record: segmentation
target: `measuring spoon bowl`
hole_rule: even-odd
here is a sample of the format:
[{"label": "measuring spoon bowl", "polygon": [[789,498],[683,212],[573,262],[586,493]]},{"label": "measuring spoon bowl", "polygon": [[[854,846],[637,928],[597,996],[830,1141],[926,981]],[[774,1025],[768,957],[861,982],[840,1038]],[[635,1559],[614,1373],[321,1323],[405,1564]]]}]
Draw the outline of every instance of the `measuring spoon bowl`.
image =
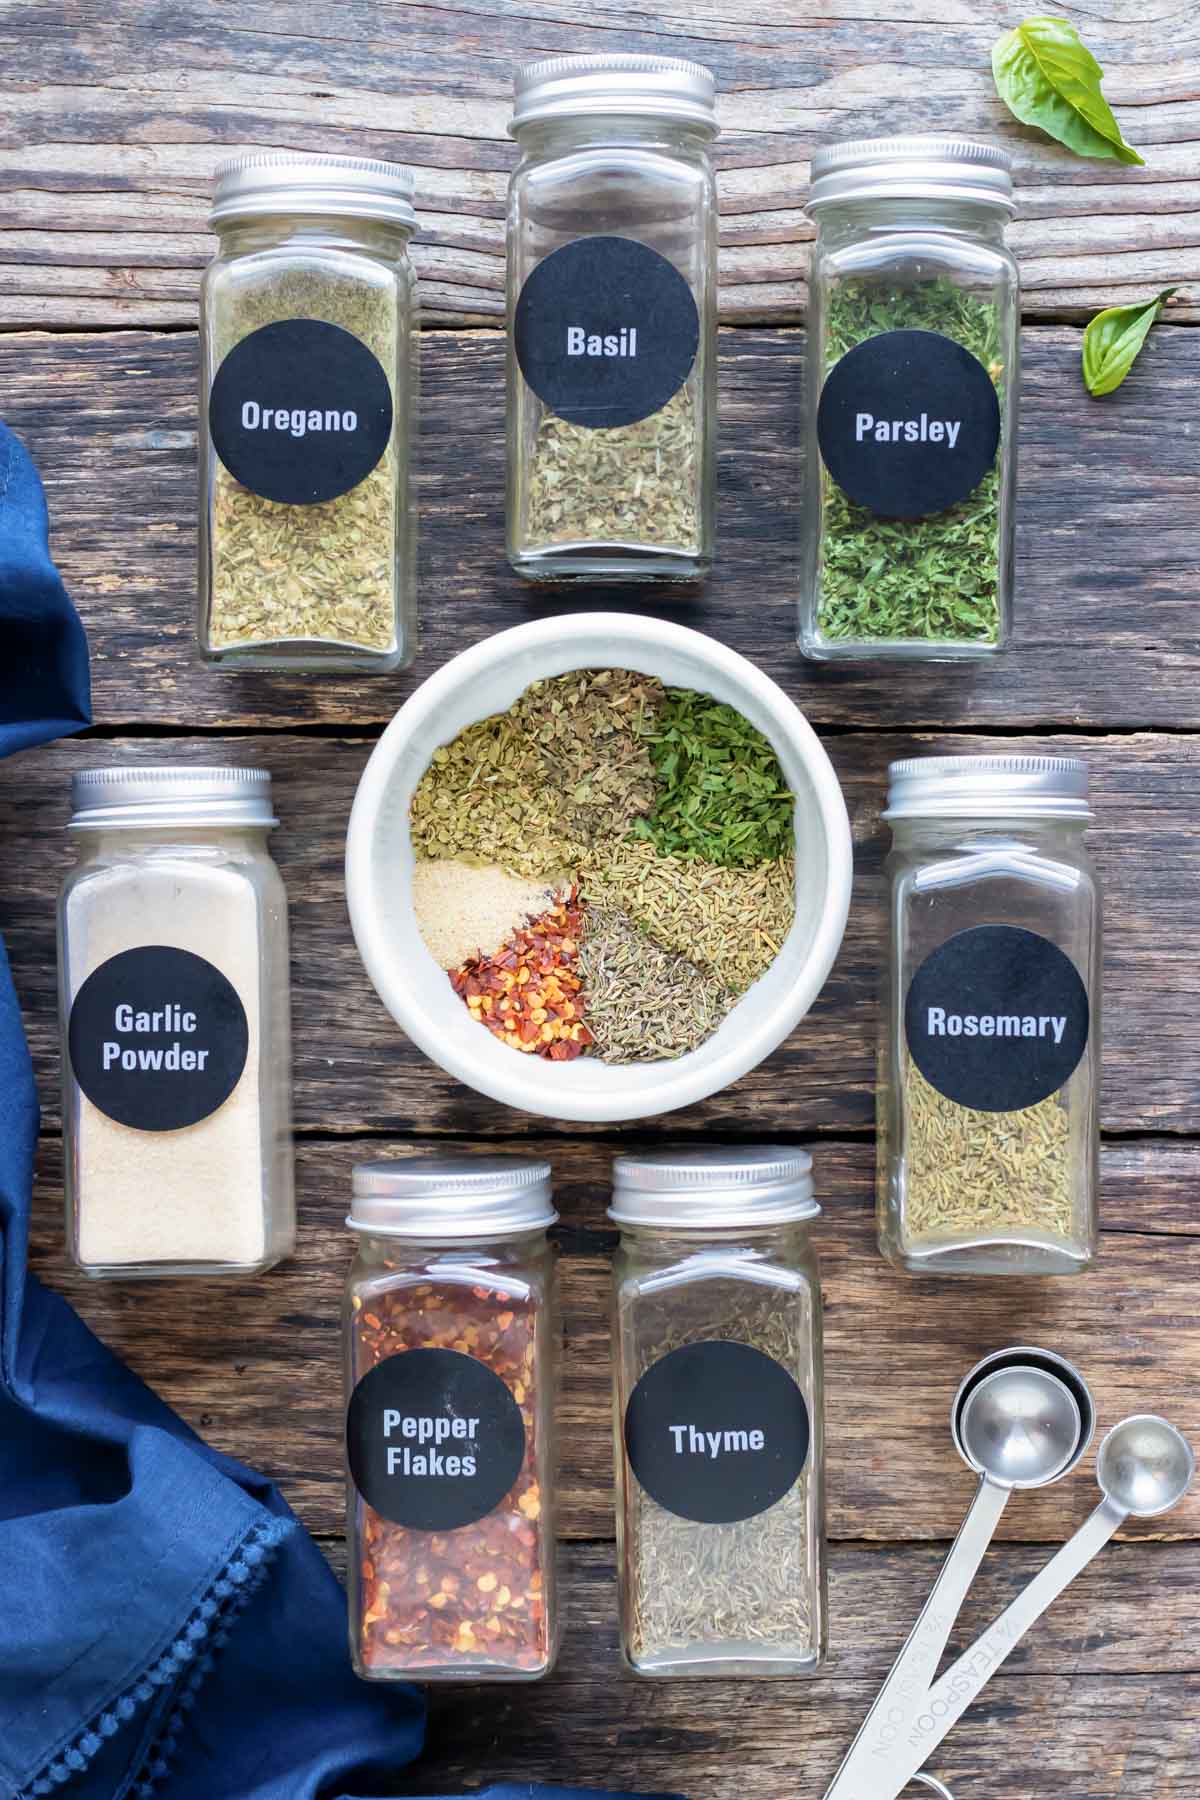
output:
[{"label": "measuring spoon bowl", "polygon": [[1063,1381],[1040,1366],[1015,1364],[987,1374],[966,1396],[956,1425],[960,1450],[969,1464],[988,1479],[1007,1489],[1032,1489],[1056,1481],[1077,1458],[1083,1426],[1079,1405]]},{"label": "measuring spoon bowl", "polygon": [[1175,1427],[1158,1415],[1133,1415],[1117,1423],[1103,1439],[1097,1453],[1096,1477],[1105,1497],[1127,1513],[1140,1517],[1153,1517],[1174,1507],[1185,1495],[1195,1474],[1195,1458],[1189,1443]]},{"label": "measuring spoon bowl", "polygon": [[[951,1409],[952,1435],[960,1456],[975,1470],[1011,1487],[1032,1488],[1060,1479],[1077,1465],[1094,1436],[1096,1417],[1092,1394],[1080,1371],[1065,1358],[1037,1346],[1015,1345],[986,1355],[961,1382]],[[1017,1378],[1049,1376],[1073,1398],[1077,1411],[1076,1439],[1066,1458],[1050,1473],[1043,1473],[1055,1460],[1047,1434],[1052,1432],[1054,1445],[1065,1437],[1069,1410],[1062,1407],[1061,1395],[1040,1386],[1036,1399],[1023,1384],[997,1392],[993,1380],[1002,1374]],[[978,1414],[971,1403],[976,1391],[988,1386],[990,1396]],[[1043,1406],[1050,1408],[1040,1427],[1030,1410]],[[999,1430],[1002,1442],[989,1449],[984,1437]],[[970,1411],[969,1446],[965,1440],[964,1423]],[[1014,1408],[1006,1421],[997,1414]],[[1004,1469],[998,1469],[1002,1445]],[[1024,1431],[1020,1422],[1023,1413],[1026,1421]]]}]

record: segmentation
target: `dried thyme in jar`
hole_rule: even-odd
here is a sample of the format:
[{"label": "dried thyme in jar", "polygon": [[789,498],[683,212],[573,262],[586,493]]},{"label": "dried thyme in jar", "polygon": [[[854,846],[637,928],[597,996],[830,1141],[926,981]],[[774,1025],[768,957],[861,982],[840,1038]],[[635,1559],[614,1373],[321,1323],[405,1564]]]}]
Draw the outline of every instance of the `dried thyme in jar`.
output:
[{"label": "dried thyme in jar", "polygon": [[510,184],[508,216],[508,555],[516,572],[532,580],[694,580],[706,574],[713,554],[716,312],[716,195],[708,145],[716,133],[713,74],[699,65],[668,57],[590,55],[544,59],[517,71],[511,130],[522,152]]},{"label": "dried thyme in jar", "polygon": [[1089,821],[1087,766],[1074,758],[1023,756],[924,757],[892,765],[888,813],[894,841],[890,858],[892,958],[881,1058],[878,1203],[881,1250],[909,1272],[1068,1274],[1088,1267],[1095,1253],[1098,1131],[1096,1079],[1099,1051],[1099,894],[1081,835]]},{"label": "dried thyme in jar", "polygon": [[226,166],[218,175],[211,218],[220,236],[220,252],[206,273],[202,294],[201,647],[208,660],[232,667],[387,670],[406,665],[415,653],[414,520],[410,491],[410,444],[415,396],[415,288],[406,245],[415,226],[411,173],[390,164],[284,154],[249,157]]},{"label": "dried thyme in jar", "polygon": [[[514,1050],[562,1062],[587,1053],[616,1064],[684,1056],[707,1040],[782,948],[795,916],[794,800],[770,742],[732,706],[625,669],[582,669],[531,684],[508,710],[473,724],[435,751],[410,803],[410,832],[416,856],[412,898],[422,936],[474,1017]],[[444,961],[447,942],[473,944],[456,967]],[[496,926],[508,913],[509,927],[496,942]]]},{"label": "dried thyme in jar", "polygon": [[616,1158],[611,1214],[622,1237],[614,1265],[615,1331],[614,1393],[623,1654],[637,1673],[655,1676],[812,1674],[823,1656],[825,1636],[821,1311],[819,1277],[807,1227],[817,1215],[808,1154],[788,1148],[751,1148]]},{"label": "dried thyme in jar", "polygon": [[835,144],[814,157],[810,208],[819,229],[813,260],[800,644],[810,657],[919,656],[951,660],[991,655],[1004,644],[1010,613],[1018,360],[1019,284],[1016,264],[1004,244],[1003,227],[1014,206],[1008,152],[966,140],[914,137]]}]

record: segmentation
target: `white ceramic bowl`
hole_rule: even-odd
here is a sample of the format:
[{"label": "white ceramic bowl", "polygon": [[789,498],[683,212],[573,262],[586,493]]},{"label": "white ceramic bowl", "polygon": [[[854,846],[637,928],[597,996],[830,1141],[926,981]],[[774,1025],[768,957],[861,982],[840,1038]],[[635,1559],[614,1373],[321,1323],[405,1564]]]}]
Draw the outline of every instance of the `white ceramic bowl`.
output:
[{"label": "white ceramic bowl", "polygon": [[[808,1011],[830,972],[843,936],[850,898],[852,855],[848,817],[836,775],[818,739],[795,704],[748,660],[696,631],[662,620],[607,613],[557,617],[518,626],[467,649],[425,681],[395,715],[364,770],[352,809],[346,855],[347,900],[357,945],[372,982],[397,1023],[432,1060],[473,1089],[528,1112],[566,1120],[605,1122],[652,1116],[696,1102],[740,1078],[778,1046]],[[561,1064],[514,1051],[473,1020],[421,939],[411,901],[410,801],[435,749],[468,725],[510,706],[532,681],[579,668],[622,667],[659,677],[665,684],[702,690],[734,706],[770,739],[796,798],[797,904],[794,924],[776,960],[700,1048],[675,1060],[614,1066],[586,1056]]]}]

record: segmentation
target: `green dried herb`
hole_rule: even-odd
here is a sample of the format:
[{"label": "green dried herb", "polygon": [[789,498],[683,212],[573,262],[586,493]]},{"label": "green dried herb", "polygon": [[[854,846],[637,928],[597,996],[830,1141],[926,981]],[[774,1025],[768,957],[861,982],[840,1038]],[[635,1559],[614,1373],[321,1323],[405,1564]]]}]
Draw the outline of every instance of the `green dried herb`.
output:
[{"label": "green dried herb", "polygon": [[1095,316],[1085,329],[1082,350],[1082,369],[1085,383],[1092,396],[1101,397],[1115,390],[1130,371],[1164,305],[1175,292],[1175,288],[1167,288],[1151,300],[1107,309]]},{"label": "green dried herb", "polygon": [[770,741],[733,707],[693,690],[668,689],[662,706],[646,732],[659,785],[658,797],[649,816],[634,821],[634,834],[649,839],[663,855],[700,859],[725,867],[743,867],[780,857],[792,846],[795,802]]},{"label": "green dried herb", "polygon": [[621,910],[656,943],[711,972],[738,997],[771,965],[791,928],[795,911],[795,862],[791,856],[741,869],[724,868],[699,861],[661,856],[650,843],[631,838],[597,846],[589,855],[580,873],[581,893],[586,905],[608,905]]},{"label": "green dried herb", "polygon": [[[708,1645],[727,1654],[730,1644],[774,1645],[791,1654],[813,1653],[816,1623],[810,1614],[811,1569],[810,1462],[787,1494],[766,1510],[744,1520],[722,1524],[688,1520],[660,1506],[635,1479],[628,1482],[626,1544],[638,1552],[628,1568],[630,1650],[639,1663]],[[801,1379],[811,1356],[812,1317],[791,1291],[782,1296],[775,1285],[719,1276],[685,1286],[671,1284],[655,1302],[644,1292],[631,1292],[623,1302],[625,1338],[638,1344],[634,1381],[663,1357],[686,1344],[714,1339],[749,1344]]]},{"label": "green dried herb", "polygon": [[578,866],[592,844],[623,834],[653,802],[656,785],[646,736],[662,697],[661,683],[633,671],[580,671],[532,684],[511,708],[467,728],[436,752],[414,795],[409,815],[414,849],[428,858],[455,858],[474,865],[497,865],[532,879],[556,879]]},{"label": "green dried herb", "polygon": [[1103,71],[1068,20],[1035,15],[999,37],[991,56],[997,93],[1019,121],[1041,129],[1080,155],[1115,160],[1127,164],[1143,164],[1144,158],[1126,143],[1101,89]]},{"label": "green dried herb", "polygon": [[910,1060],[905,1071],[903,1094],[906,1117],[906,1175],[902,1233],[908,1242],[967,1237],[980,1233],[1035,1229],[1060,1240],[1073,1234],[1073,1211],[1069,1116],[1057,1095],[1018,1112],[992,1112],[963,1107],[935,1090]]},{"label": "green dried herb", "polygon": [[525,531],[528,548],[585,544],[644,546],[694,555],[699,552],[699,493],[700,463],[696,408],[689,387],[685,385],[657,412],[628,426],[590,429],[544,411],[537,426],[526,490]]},{"label": "green dried herb", "polygon": [[736,997],[716,978],[685,957],[663,950],[616,907],[594,904],[585,908],[579,967],[582,976],[586,1022],[594,1040],[594,1053],[606,1062],[619,1063],[676,1058],[692,1050],[709,1038],[735,1003]]},{"label": "green dried herb", "polygon": [[[241,485],[216,458],[211,531],[211,600],[207,637],[213,649],[290,640],[318,641],[386,651],[395,644],[397,576],[397,426],[381,459],[363,481],[337,499],[309,505],[286,505],[267,500]],[[317,319],[351,331],[372,351],[390,378],[397,365],[399,318],[396,283],[369,280],[356,270],[341,275],[329,267],[307,272],[294,266],[216,287],[211,308],[216,366],[244,337],[269,324],[288,319]]]},{"label": "green dried herb", "polygon": [[[905,640],[995,643],[999,633],[999,469],[994,467],[966,499],[938,514],[911,520],[886,519],[853,502],[822,469],[822,545],[818,623],[821,634],[831,640]],[[998,309],[941,278],[907,285],[855,280],[840,284],[830,296],[826,326],[825,363],[827,371],[855,345],[882,332],[912,328],[939,333],[961,344],[985,367],[999,388],[1003,377]]]}]

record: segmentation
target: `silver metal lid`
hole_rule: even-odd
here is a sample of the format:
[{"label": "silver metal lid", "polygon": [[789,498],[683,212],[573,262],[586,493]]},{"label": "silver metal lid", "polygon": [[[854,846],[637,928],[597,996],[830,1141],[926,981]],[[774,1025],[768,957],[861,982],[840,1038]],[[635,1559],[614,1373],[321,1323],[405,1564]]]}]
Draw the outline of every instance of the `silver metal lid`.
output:
[{"label": "silver metal lid", "polygon": [[942,818],[1038,816],[1086,821],[1094,817],[1088,803],[1089,780],[1087,764],[1079,758],[1030,755],[980,755],[976,756],[932,756],[898,761],[890,764],[888,805],[883,817],[890,820],[914,817]]},{"label": "silver metal lid", "polygon": [[75,831],[170,828],[192,826],[217,828],[272,827],[279,823],[272,811],[270,773],[253,767],[152,764],[88,769],[73,774],[71,785],[72,812],[67,829]]},{"label": "silver metal lid", "polygon": [[814,1218],[821,1211],[813,1195],[812,1161],[808,1152],[795,1147],[756,1146],[705,1150],[680,1149],[642,1156],[617,1156],[613,1169],[613,1202],[608,1214],[616,1223],[681,1229],[767,1226]]},{"label": "silver metal lid", "polygon": [[894,197],[925,199],[958,199],[1014,212],[1011,154],[999,145],[953,136],[917,135],[851,140],[821,147],[813,154],[807,210],[811,213],[826,205]]},{"label": "silver metal lid", "polygon": [[582,117],[600,114],[651,117],[695,125],[714,137],[719,130],[715,114],[715,81],[711,70],[700,64],[677,58],[647,55],[595,54],[547,58],[518,67],[514,73],[514,110],[508,129],[513,137],[534,121]]},{"label": "silver metal lid", "polygon": [[231,220],[291,213],[362,218],[399,226],[411,232],[418,225],[413,205],[414,179],[411,169],[384,161],[286,152],[264,152],[233,159],[217,168],[209,224],[214,227]]},{"label": "silver metal lid", "polygon": [[441,1242],[499,1238],[546,1230],[558,1219],[552,1203],[550,1163],[503,1156],[458,1157],[415,1154],[406,1157],[357,1165],[353,1170],[351,1210],[346,1222],[351,1229],[374,1235],[388,1235]]}]

